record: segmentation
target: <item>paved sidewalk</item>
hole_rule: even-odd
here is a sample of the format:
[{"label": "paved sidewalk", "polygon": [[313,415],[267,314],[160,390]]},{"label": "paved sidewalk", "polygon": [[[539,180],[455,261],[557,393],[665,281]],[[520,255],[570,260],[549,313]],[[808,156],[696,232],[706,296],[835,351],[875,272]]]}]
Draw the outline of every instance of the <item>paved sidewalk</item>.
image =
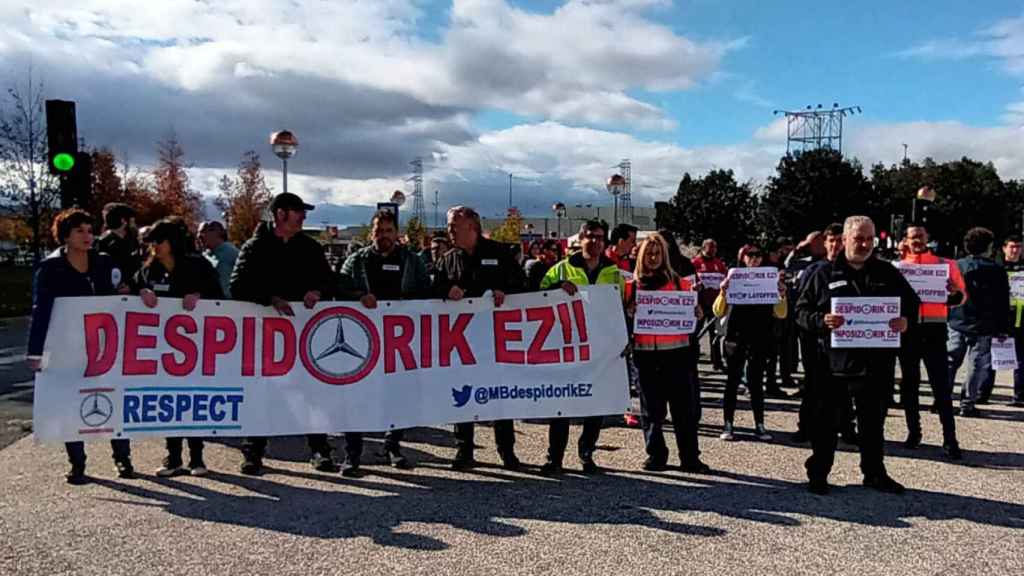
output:
[{"label": "paved sidewalk", "polygon": [[[841,452],[831,479],[839,487],[827,498],[806,493],[802,465],[809,449],[789,443],[786,432],[795,429],[796,400],[769,400],[768,426],[778,433],[771,443],[752,441],[750,411],[742,401],[737,421],[743,440],[733,443],[719,442],[721,378],[709,377],[701,440],[703,458],[718,472],[709,476],[641,472],[642,438],[638,430],[613,427],[603,432],[598,460],[609,471],[591,478],[572,472],[556,478],[542,477],[532,468],[518,474],[498,469],[489,427],[478,430],[479,457],[492,465],[464,474],[446,468],[454,447],[446,429],[416,429],[407,448],[419,468],[405,472],[371,464],[359,480],[316,473],[304,462],[304,440],[295,437],[272,442],[269,474],[256,479],[237,474],[238,451],[218,443],[208,446],[207,463],[216,472],[207,478],[157,479],[153,474],[163,456],[161,441],[137,442],[133,448],[140,479],[116,480],[105,443],[89,445],[91,485],[76,488],[64,485],[65,458],[61,446],[39,446],[26,437],[0,453],[0,574],[530,574],[902,574],[1024,574],[1024,411],[999,405],[1010,392],[1002,380],[985,419],[957,419],[967,458],[962,465],[942,460],[938,417],[924,412],[925,446],[913,452],[900,447],[906,431],[902,414],[891,410],[887,428],[889,472],[911,489],[902,497],[883,495],[861,488],[856,452]],[[517,423],[517,450],[525,463],[540,465],[546,445],[546,426]],[[380,445],[369,442],[368,454]]]}]

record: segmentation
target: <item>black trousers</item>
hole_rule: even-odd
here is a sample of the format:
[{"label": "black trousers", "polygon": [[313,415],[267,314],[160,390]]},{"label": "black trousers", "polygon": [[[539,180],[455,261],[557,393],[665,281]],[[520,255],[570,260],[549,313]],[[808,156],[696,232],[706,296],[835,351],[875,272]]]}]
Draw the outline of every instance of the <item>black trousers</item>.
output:
[{"label": "black trousers", "polygon": [[[494,433],[499,456],[504,459],[514,454],[515,434],[512,420],[500,420],[493,422]],[[475,423],[471,422],[454,424],[454,432],[457,448],[459,454],[472,454],[474,447]]]},{"label": "black trousers", "polygon": [[[177,437],[166,437],[167,463],[180,466],[182,463],[183,438]],[[204,442],[202,438],[195,438],[191,437],[187,439],[190,456],[190,462],[195,463],[201,461],[204,447]]]},{"label": "black trousers", "polygon": [[[68,457],[69,463],[74,466],[85,466],[86,460],[86,455],[84,442],[78,441],[65,443],[66,450]],[[130,441],[126,439],[115,439],[110,441],[112,452],[112,456],[115,461],[126,460],[130,458]]]},{"label": "black trousers", "polygon": [[[363,442],[364,434],[360,432],[348,432],[344,434],[345,442],[345,452],[350,462],[359,463],[363,450]],[[392,430],[385,433],[384,440],[384,448],[386,452],[392,453],[398,451],[402,440],[404,436],[404,430]]]},{"label": "black trousers", "polygon": [[795,323],[795,311],[790,309],[788,318],[781,320],[776,320],[782,324],[782,334],[780,342],[780,373],[781,383],[785,385],[791,385],[793,382],[793,376],[796,372],[799,359],[800,352],[804,352],[798,344],[800,341],[799,331]]},{"label": "black trousers", "polygon": [[[242,444],[242,451],[244,456],[248,459],[263,459],[268,441],[268,437],[247,437]],[[327,455],[332,454],[332,449],[329,443],[327,434],[308,434],[306,436],[308,445],[311,452]]]},{"label": "black trousers", "polygon": [[922,323],[905,337],[906,341],[899,355],[902,377],[900,385],[900,401],[904,408],[909,434],[921,435],[920,404],[921,364],[923,360],[943,431],[943,443],[956,445],[957,441],[952,402],[952,384],[949,379],[949,363],[946,346],[948,336],[947,323]]},{"label": "black trousers", "polygon": [[[570,418],[559,418],[550,420],[548,435],[549,444],[548,451],[548,460],[560,464],[563,460],[569,437]],[[578,442],[578,454],[581,460],[592,460],[600,434],[604,419],[603,415],[583,418],[583,427]]]},{"label": "black trousers", "polygon": [[[801,335],[800,340],[801,356],[804,369],[803,393],[800,405],[798,419],[798,430],[810,436],[813,429],[813,423],[817,416],[818,405],[816,395],[820,386],[819,382],[823,375],[827,376],[826,358],[822,356],[816,337]],[[836,393],[842,393],[839,431],[852,436],[855,432],[855,413],[853,408],[852,399],[848,391],[841,390]]]},{"label": "black trousers", "polygon": [[[831,374],[821,379],[816,396],[818,417],[813,421],[812,438],[812,453],[805,464],[809,479],[825,479],[831,470],[837,445],[837,435],[840,429],[844,398],[848,394],[852,396],[856,409],[861,460],[860,467],[865,478],[885,475],[884,458],[884,425],[891,386],[886,379],[875,376],[855,377],[839,377]],[[880,367],[877,374],[893,374],[895,360],[880,358],[889,368]]]},{"label": "black trousers", "polygon": [[724,422],[733,422],[736,408],[738,389],[743,372],[746,372],[746,384],[750,393],[752,410],[756,424],[764,424],[764,398],[763,375],[767,355],[762,344],[755,344],[744,341],[726,341],[726,351],[728,375],[724,396]]},{"label": "black trousers", "polygon": [[651,459],[660,463],[667,462],[669,453],[664,439],[663,428],[668,411],[671,411],[673,429],[680,460],[683,465],[696,463],[699,457],[698,438],[698,427],[700,416],[700,399],[699,390],[691,365],[695,357],[688,347],[674,350],[638,351],[634,353],[639,375],[641,410],[641,426],[644,433],[646,452]]}]

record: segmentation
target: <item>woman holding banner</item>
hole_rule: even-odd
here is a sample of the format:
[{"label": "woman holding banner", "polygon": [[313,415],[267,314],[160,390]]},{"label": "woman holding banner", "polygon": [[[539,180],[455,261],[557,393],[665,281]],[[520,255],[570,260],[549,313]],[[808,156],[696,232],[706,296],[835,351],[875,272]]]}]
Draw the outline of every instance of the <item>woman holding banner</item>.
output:
[{"label": "woman holding banner", "polygon": [[[51,314],[55,299],[61,297],[104,296],[117,294],[117,287],[121,282],[121,273],[109,255],[93,251],[93,216],[83,210],[73,208],[62,211],[54,219],[51,232],[60,247],[39,263],[33,283],[33,305],[27,359],[31,368],[38,371],[42,368],[44,345]],[[86,483],[86,455],[83,441],[65,443],[71,468],[66,477],[68,483],[78,485]],[[131,478],[135,475],[130,456],[130,445],[127,439],[111,440],[113,458],[120,478]]]},{"label": "woman holding banner", "polygon": [[[736,269],[732,269],[722,283],[719,294],[712,307],[714,315],[721,320],[724,330],[724,347],[728,370],[728,377],[723,401],[724,407],[724,427],[719,439],[730,441],[735,440],[733,424],[739,384],[745,368],[746,382],[750,394],[755,423],[755,435],[758,440],[766,441],[772,438],[765,426],[764,394],[763,381],[765,360],[770,343],[769,339],[772,332],[773,319],[785,319],[787,315],[787,304],[784,285],[780,279],[778,284],[779,298],[775,304],[758,304],[730,305],[727,296],[730,281]],[[759,268],[762,262],[762,251],[756,246],[748,244],[739,249],[738,260],[744,268]]]},{"label": "woman holding banner", "polygon": [[[152,308],[158,305],[158,297],[181,298],[183,308],[187,311],[193,311],[200,299],[220,299],[224,297],[217,272],[205,257],[188,253],[190,244],[189,234],[183,222],[170,218],[166,218],[153,225],[142,240],[151,247],[149,257],[130,283],[133,293],[140,296],[145,306]],[[188,438],[190,458],[188,468],[183,467],[182,454],[183,440],[179,437],[167,437],[166,442],[167,454],[162,467],[156,472],[161,478],[184,474],[203,476],[208,473],[202,455],[204,445],[202,438]]]},{"label": "woman holding banner", "polygon": [[[700,401],[694,366],[696,358],[689,350],[689,336],[685,334],[633,334],[632,341],[635,361],[639,374],[639,386],[641,405],[641,424],[644,434],[647,457],[642,467],[649,471],[661,471],[667,467],[668,453],[662,430],[667,412],[671,410],[677,447],[680,457],[681,469],[688,472],[707,473],[711,468],[699,460],[698,429]],[[627,315],[635,317],[637,291],[688,291],[693,289],[691,282],[678,276],[668,261],[669,249],[667,242],[660,234],[652,234],[641,244],[633,279],[626,283],[624,293]],[[700,317],[700,307],[696,306],[695,314]]]}]

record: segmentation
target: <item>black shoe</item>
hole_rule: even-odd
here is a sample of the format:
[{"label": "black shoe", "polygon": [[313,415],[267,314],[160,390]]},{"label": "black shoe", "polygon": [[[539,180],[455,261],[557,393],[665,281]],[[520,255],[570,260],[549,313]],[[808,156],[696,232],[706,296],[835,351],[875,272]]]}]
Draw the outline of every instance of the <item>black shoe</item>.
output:
[{"label": "black shoe", "polygon": [[962,417],[980,417],[981,415],[980,411],[975,408],[971,407],[961,407],[958,412],[958,415]]},{"label": "black shoe", "polygon": [[468,470],[473,468],[476,466],[476,462],[473,456],[472,452],[466,451],[468,452],[458,451],[451,464],[452,469],[457,470]]},{"label": "black shoe", "polygon": [[82,485],[87,484],[89,480],[85,473],[85,465],[73,465],[66,475],[66,483],[73,485]]},{"label": "black shoe", "polygon": [[911,432],[908,436],[904,442],[904,447],[908,449],[916,449],[920,446],[922,439],[921,433],[915,433]]},{"label": "black shoe", "polygon": [[263,472],[262,458],[256,458],[246,457],[240,467],[240,472],[245,475],[254,476],[260,476]]},{"label": "black shoe", "polygon": [[115,466],[117,470],[119,478],[126,479],[131,479],[135,477],[134,469],[131,461],[128,457],[120,460],[115,460]]},{"label": "black shoe", "polygon": [[360,474],[360,462],[351,458],[346,460],[340,469],[341,471],[341,475],[345,477],[358,477]]},{"label": "black shoe", "polygon": [[859,438],[856,432],[852,431],[848,431],[841,434],[840,438],[842,442],[849,445],[858,446],[859,444]]},{"label": "black shoe", "polygon": [[827,495],[830,491],[830,487],[826,479],[822,478],[810,479],[807,487],[808,491],[817,495]]},{"label": "black shoe", "polygon": [[712,468],[698,459],[691,463],[685,463],[680,465],[680,470],[687,473],[700,474],[708,474],[712,472]]},{"label": "black shoe", "polygon": [[588,457],[586,458],[581,458],[582,472],[585,474],[594,474],[598,472],[599,468],[593,458]]},{"label": "black shoe", "polygon": [[782,399],[790,397],[787,393],[777,386],[772,388],[765,391],[765,397],[769,398],[778,399]]},{"label": "black shoe", "polygon": [[403,455],[398,447],[392,447],[385,450],[384,457],[388,464],[397,469],[407,470],[413,468],[412,463]]},{"label": "black shoe", "polygon": [[311,455],[310,463],[313,468],[318,471],[328,473],[339,473],[340,467],[329,453],[315,452]]},{"label": "black shoe", "polygon": [[805,443],[809,441],[809,438],[806,432],[802,430],[798,430],[792,434],[791,437],[792,442],[797,443]]},{"label": "black shoe", "polygon": [[502,467],[507,470],[512,471],[516,471],[521,468],[521,464],[520,460],[516,457],[514,453],[509,453],[511,454],[501,455],[502,463]]},{"label": "black shoe", "polygon": [[948,459],[954,461],[959,461],[963,459],[963,454],[958,444],[954,443],[950,444],[944,444],[943,449],[945,454]]},{"label": "black shoe", "polygon": [[975,403],[977,405],[986,405],[990,403],[990,396],[980,396]]},{"label": "black shoe", "polygon": [[903,494],[905,491],[905,487],[887,475],[877,476],[864,479],[863,486],[885,493],[894,494]]},{"label": "black shoe", "polygon": [[540,472],[543,474],[560,474],[563,470],[563,466],[561,462],[557,462],[549,459],[540,467]]},{"label": "black shoe", "polygon": [[667,470],[666,462],[662,460],[657,460],[649,457],[643,462],[642,466],[643,470],[647,471],[651,471],[658,472]]}]

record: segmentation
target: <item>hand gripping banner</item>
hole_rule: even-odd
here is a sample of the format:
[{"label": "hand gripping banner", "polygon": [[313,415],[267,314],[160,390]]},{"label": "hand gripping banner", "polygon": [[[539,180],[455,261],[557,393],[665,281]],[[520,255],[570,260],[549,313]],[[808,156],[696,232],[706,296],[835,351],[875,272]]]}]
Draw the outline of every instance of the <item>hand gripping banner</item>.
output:
[{"label": "hand gripping banner", "polygon": [[201,301],[193,312],[184,311],[178,299],[162,298],[156,308],[145,308],[138,297],[61,298],[56,303],[49,327],[41,370],[35,382],[34,433],[42,441],[159,436],[275,436],[317,432],[374,431],[469,421],[584,416],[623,413],[629,404],[625,362],[621,355],[628,339],[617,288],[592,285],[571,298],[561,290],[509,296],[499,309],[488,296],[455,302],[434,300],[381,302],[373,311],[355,302],[320,302],[312,311],[293,303],[294,317],[279,316],[272,308],[232,301]]}]

